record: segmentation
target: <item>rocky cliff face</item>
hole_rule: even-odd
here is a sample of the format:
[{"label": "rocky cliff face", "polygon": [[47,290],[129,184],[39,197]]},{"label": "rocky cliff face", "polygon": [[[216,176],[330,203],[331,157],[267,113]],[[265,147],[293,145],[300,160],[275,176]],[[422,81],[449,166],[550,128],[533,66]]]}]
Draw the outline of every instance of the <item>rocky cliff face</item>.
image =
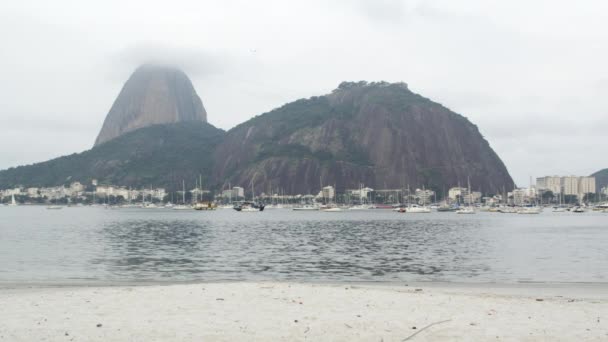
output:
[{"label": "rocky cliff face", "polygon": [[360,183],[379,189],[427,186],[440,192],[459,183],[465,186],[470,176],[473,189],[493,193],[512,188],[514,183],[504,165],[475,126],[464,117],[410,91],[406,84],[372,83],[342,83],[332,94],[294,102],[250,120],[230,130],[215,152],[214,177],[220,186],[228,182],[248,188],[253,180],[257,192],[280,188],[289,193],[309,193],[319,191],[321,185],[336,185],[339,191],[349,188],[358,188]]},{"label": "rocky cliff face", "polygon": [[187,76],[181,71],[171,67],[151,65],[145,65],[138,68],[131,76],[123,87],[105,119],[103,126],[96,140],[95,145],[99,145],[130,131],[156,124],[165,124],[192,121],[207,122],[206,112],[200,99]]}]

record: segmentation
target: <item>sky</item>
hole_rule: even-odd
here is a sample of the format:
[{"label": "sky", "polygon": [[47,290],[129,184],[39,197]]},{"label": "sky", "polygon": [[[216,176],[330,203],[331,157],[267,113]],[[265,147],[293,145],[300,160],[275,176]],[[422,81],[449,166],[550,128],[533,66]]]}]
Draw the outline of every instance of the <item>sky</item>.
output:
[{"label": "sky", "polygon": [[608,166],[608,62],[608,1],[518,0],[335,0],[251,1],[239,0],[197,1],[113,0],[95,1],[55,0],[6,0],[0,7],[0,169],[42,161],[91,148],[107,113],[126,79],[139,64],[151,62],[177,64],[189,75],[207,111],[209,123],[226,130],[250,118],[297,99],[329,93],[343,81],[405,81],[412,90],[472,120],[500,157],[519,186],[528,186],[530,177],[549,175],[587,175]]}]

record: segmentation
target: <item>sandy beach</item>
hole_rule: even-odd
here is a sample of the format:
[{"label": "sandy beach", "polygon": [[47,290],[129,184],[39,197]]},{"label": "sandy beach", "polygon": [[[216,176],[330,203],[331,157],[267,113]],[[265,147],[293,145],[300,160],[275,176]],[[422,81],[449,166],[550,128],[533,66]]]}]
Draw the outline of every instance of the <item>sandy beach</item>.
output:
[{"label": "sandy beach", "polygon": [[43,286],[29,287],[4,285],[0,290],[0,340],[7,341],[304,341],[490,341],[608,341],[608,288],[604,285],[504,285],[411,284],[405,285],[270,283],[202,283],[177,285],[76,287],[68,286]]}]

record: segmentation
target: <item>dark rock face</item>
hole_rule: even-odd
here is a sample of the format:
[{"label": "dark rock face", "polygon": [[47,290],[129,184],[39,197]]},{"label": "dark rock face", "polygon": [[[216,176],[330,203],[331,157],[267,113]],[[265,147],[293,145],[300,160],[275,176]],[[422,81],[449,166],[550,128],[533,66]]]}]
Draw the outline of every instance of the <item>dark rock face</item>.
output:
[{"label": "dark rock face", "polygon": [[207,122],[206,112],[200,99],[187,76],[182,71],[170,67],[150,65],[145,65],[138,68],[131,76],[123,87],[105,119],[103,126],[95,142],[96,146],[115,138],[127,132],[152,125],[175,123],[186,121],[192,121]]},{"label": "dark rock face", "polygon": [[496,193],[512,189],[514,184],[505,166],[474,125],[465,118],[436,103],[411,92],[405,84],[373,83],[360,82],[342,84],[329,95],[297,101],[252,119],[230,130],[215,152],[213,176],[219,187],[229,182],[249,188],[253,179],[256,192],[279,188],[290,194],[319,192],[321,185],[336,185],[339,191],[349,188],[358,188],[360,182],[379,190],[426,186],[440,192],[459,183],[465,187],[470,176],[472,189],[488,193]]}]

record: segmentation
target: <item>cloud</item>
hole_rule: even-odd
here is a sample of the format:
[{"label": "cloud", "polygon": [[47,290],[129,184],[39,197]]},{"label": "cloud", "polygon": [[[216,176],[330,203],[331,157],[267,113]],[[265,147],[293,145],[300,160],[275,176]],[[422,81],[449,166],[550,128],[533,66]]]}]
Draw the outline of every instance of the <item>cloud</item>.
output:
[{"label": "cloud", "polygon": [[145,64],[151,64],[172,65],[180,68],[190,76],[202,79],[222,73],[229,69],[233,63],[235,58],[225,52],[211,51],[195,48],[173,46],[168,44],[152,43],[142,43],[127,47],[118,53],[112,58],[120,70],[122,75],[126,71],[131,72],[140,65]]}]

